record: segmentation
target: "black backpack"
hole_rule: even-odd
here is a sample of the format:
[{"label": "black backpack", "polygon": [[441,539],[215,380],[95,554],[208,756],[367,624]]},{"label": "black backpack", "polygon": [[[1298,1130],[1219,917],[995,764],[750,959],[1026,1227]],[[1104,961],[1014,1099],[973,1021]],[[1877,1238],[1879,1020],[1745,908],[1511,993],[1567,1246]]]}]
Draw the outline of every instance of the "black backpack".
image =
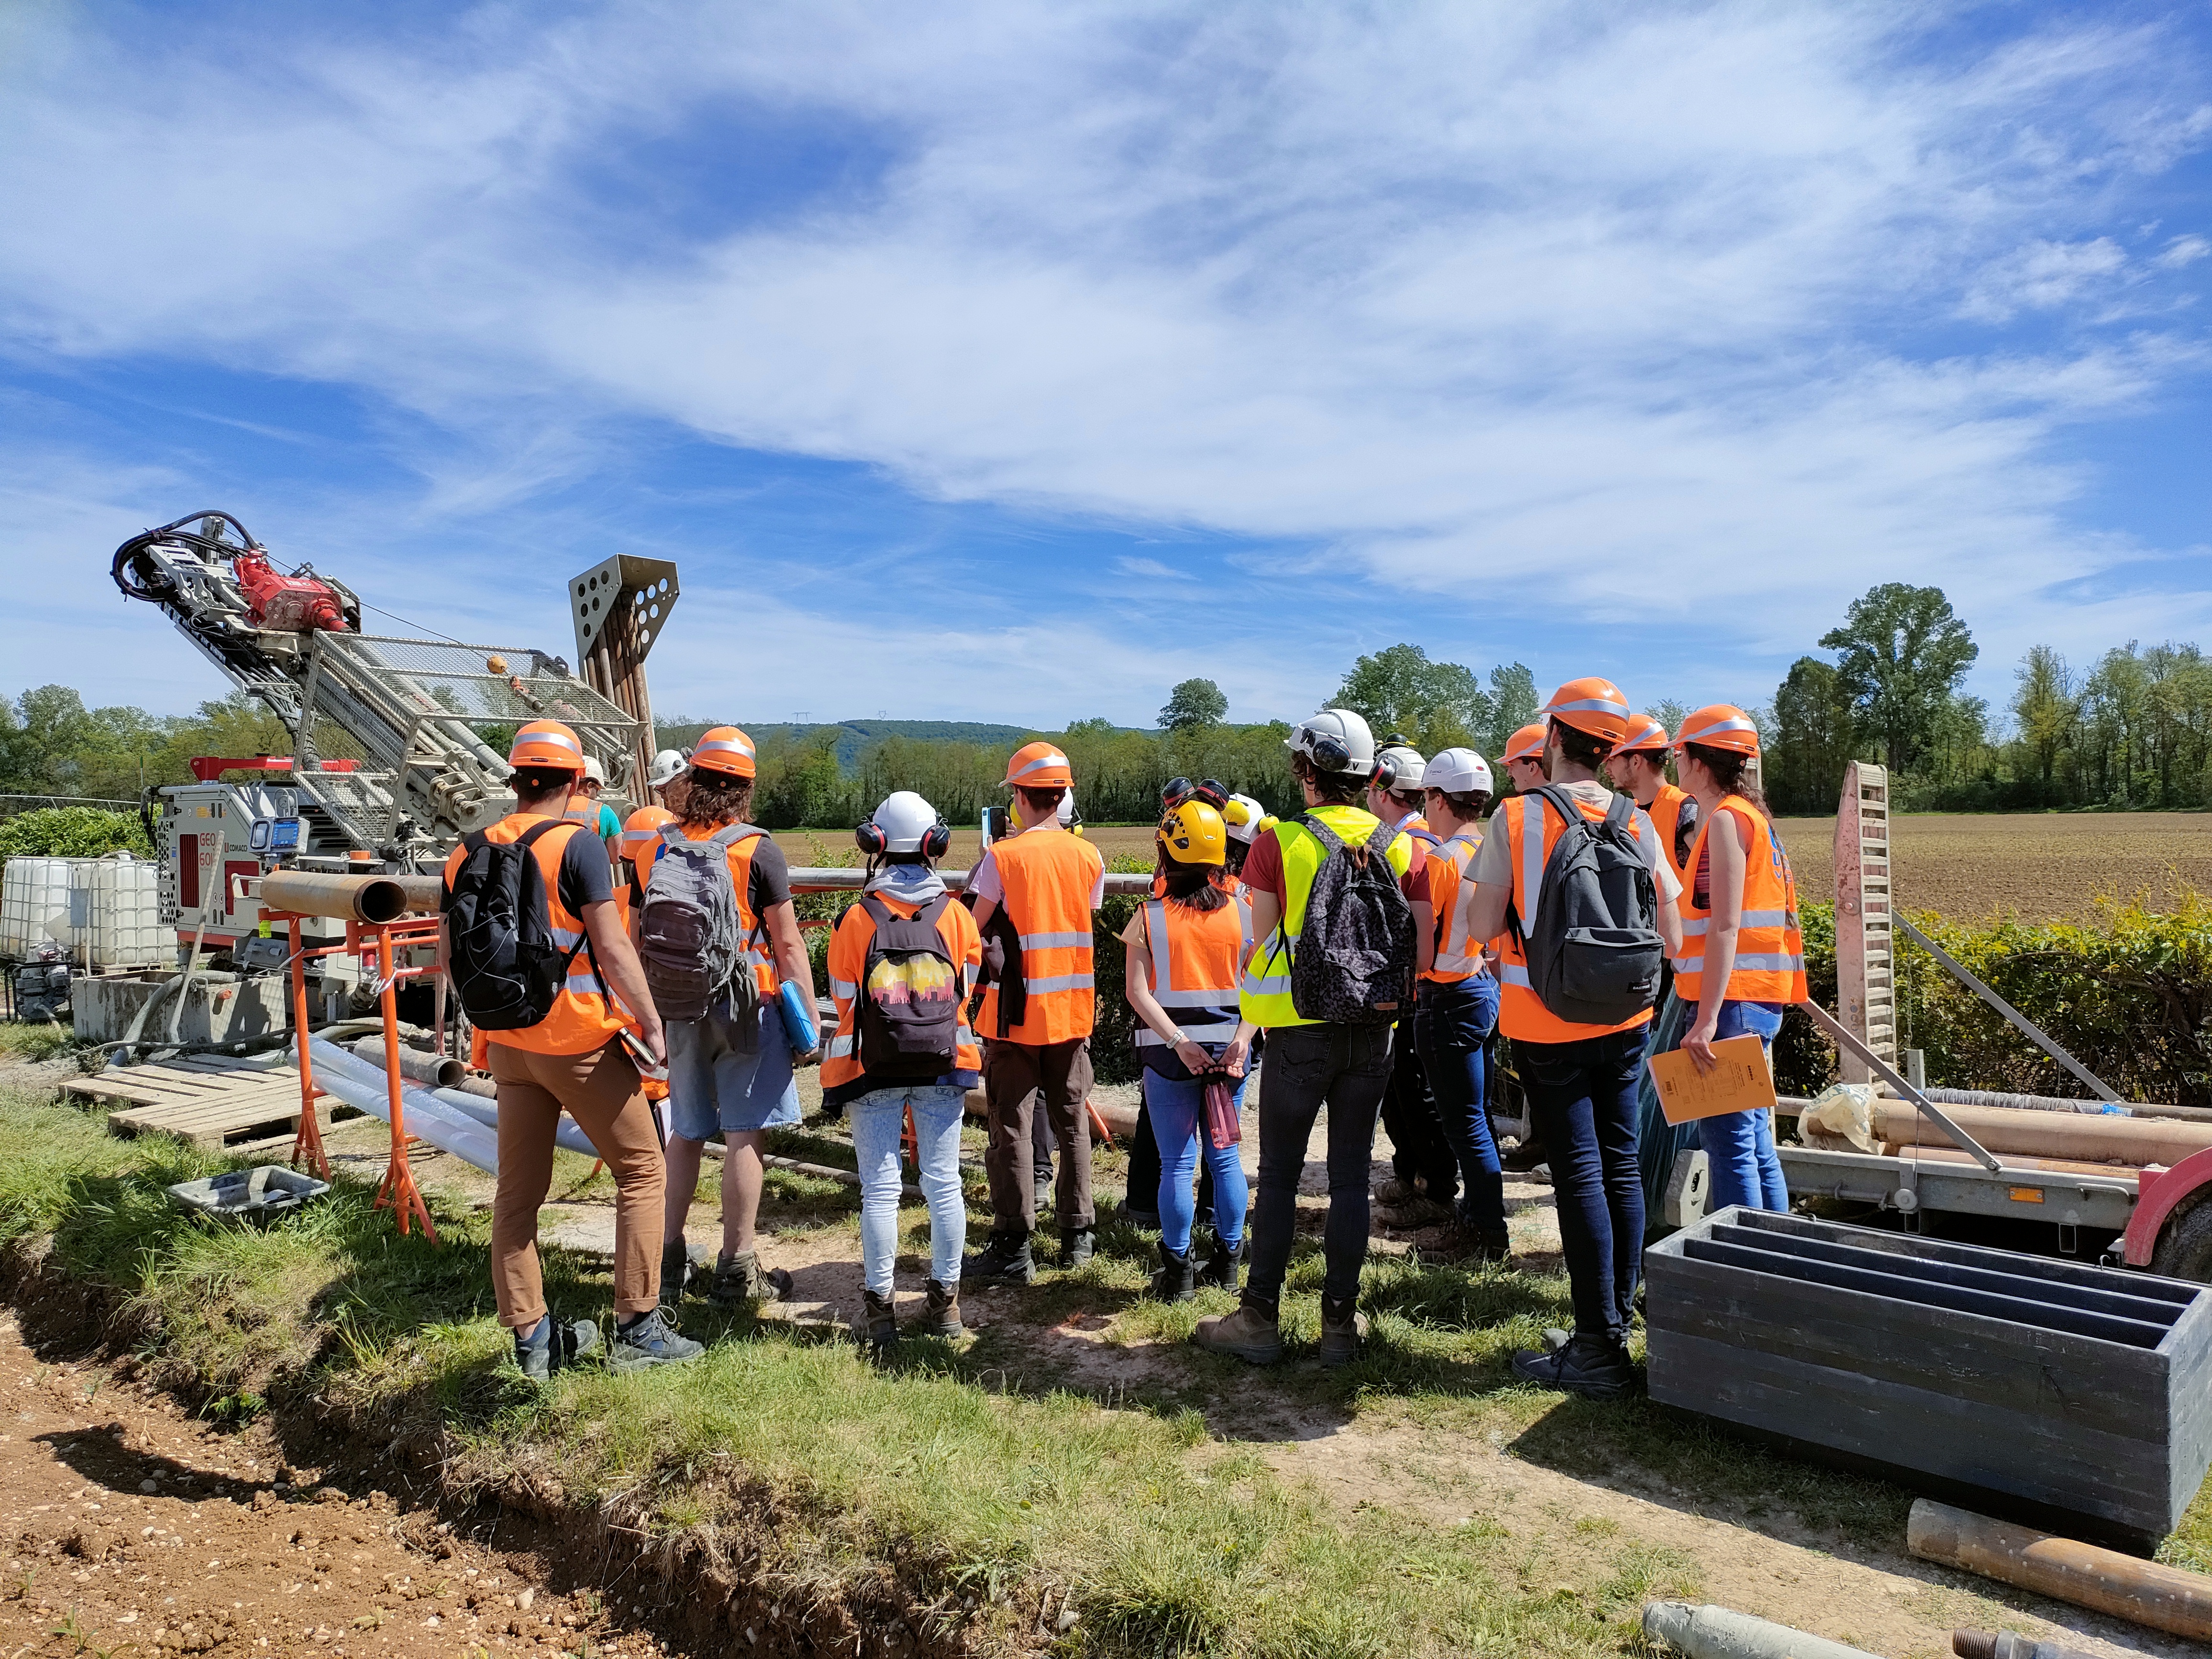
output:
[{"label": "black backpack", "polygon": [[1408,1009],[1417,961],[1413,913],[1387,855],[1400,833],[1376,829],[1361,846],[1350,846],[1319,819],[1309,813],[1297,820],[1322,843],[1325,854],[1310,888],[1296,948],[1290,951],[1292,1007],[1302,1019],[1364,1025],[1393,1024]]},{"label": "black backpack", "polygon": [[[1565,826],[1546,861],[1531,927],[1510,907],[1507,923],[1524,950],[1530,987],[1553,1016],[1577,1024],[1614,1026],[1651,1007],[1656,1000],[1665,950],[1656,927],[1656,887],[1635,830],[1633,802],[1615,793],[1603,821],[1593,823],[1566,789],[1551,784],[1530,793],[1563,817]],[[1539,826],[1528,823],[1522,834],[1536,833]]]},{"label": "black backpack", "polygon": [[899,917],[871,894],[859,902],[875,926],[858,988],[855,1012],[861,1071],[871,1079],[931,1081],[955,1069],[962,1004],[959,973],[936,923],[951,896],[942,893],[912,918]]},{"label": "black backpack", "polygon": [[531,848],[548,831],[581,827],[568,820],[553,820],[534,825],[511,842],[492,843],[483,830],[472,833],[462,842],[465,855],[441,901],[447,927],[449,975],[463,1009],[474,1025],[490,1031],[532,1027],[545,1018],[569,973],[575,955],[588,949],[587,938],[564,950],[553,938],[543,872]]}]

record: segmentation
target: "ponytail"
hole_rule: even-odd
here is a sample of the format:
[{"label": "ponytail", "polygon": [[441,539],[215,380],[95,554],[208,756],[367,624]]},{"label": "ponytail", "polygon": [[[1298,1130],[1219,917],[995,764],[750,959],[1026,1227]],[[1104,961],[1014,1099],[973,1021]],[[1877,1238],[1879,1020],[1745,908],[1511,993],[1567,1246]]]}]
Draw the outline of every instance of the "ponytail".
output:
[{"label": "ponytail", "polygon": [[1695,744],[1685,745],[1687,753],[1699,761],[1711,774],[1723,795],[1735,794],[1749,802],[1762,816],[1771,820],[1773,815],[1759,787],[1750,781],[1747,774],[1751,757],[1736,751]]}]

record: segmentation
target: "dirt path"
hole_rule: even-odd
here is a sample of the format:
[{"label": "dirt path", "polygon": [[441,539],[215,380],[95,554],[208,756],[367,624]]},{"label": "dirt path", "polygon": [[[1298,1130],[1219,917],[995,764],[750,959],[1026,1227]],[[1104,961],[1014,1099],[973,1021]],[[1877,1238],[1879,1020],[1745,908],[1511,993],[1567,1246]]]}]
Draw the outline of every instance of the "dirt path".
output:
[{"label": "dirt path", "polygon": [[591,1590],[560,1591],[534,1557],[489,1548],[380,1491],[356,1497],[288,1462],[267,1429],[228,1432],[188,1416],[170,1399],[93,1364],[41,1364],[11,1316],[0,1314],[0,1654],[225,1653],[258,1659],[299,1652],[356,1656],[569,1652],[645,1656],[678,1652]]}]

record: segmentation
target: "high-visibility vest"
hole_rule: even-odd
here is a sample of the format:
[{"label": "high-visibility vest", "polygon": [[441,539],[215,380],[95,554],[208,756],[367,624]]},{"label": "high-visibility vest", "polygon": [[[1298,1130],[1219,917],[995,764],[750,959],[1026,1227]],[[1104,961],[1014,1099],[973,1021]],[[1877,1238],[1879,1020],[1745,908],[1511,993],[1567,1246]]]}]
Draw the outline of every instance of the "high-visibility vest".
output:
[{"label": "high-visibility vest", "polygon": [[1646,810],[1660,836],[1662,855],[1686,890],[1690,884],[1690,873],[1677,855],[1680,820],[1683,806],[1691,798],[1685,790],[1662,781],[1654,799]]},{"label": "high-visibility vest", "polygon": [[[1241,1024],[1238,1000],[1243,961],[1249,939],[1249,923],[1234,901],[1207,913],[1156,898],[1144,905],[1152,994],[1191,1041],[1205,1045],[1232,1042]],[[1166,1048],[1165,1040],[1139,1021],[1135,1039],[1139,1048]]]},{"label": "high-visibility vest", "polygon": [[[763,1004],[775,997],[780,983],[771,945],[762,919],[751,907],[750,878],[754,853],[764,837],[751,835],[726,849],[735,894],[740,958],[750,967]],[[662,826],[662,835],[678,834],[686,841],[704,842],[726,826],[698,826],[679,822]]]},{"label": "high-visibility vest", "polygon": [[[855,903],[845,911],[832,935],[826,962],[830,993],[836,1009],[836,1026],[825,1048],[820,1080],[825,1094],[860,1079],[862,1072],[857,1024],[860,982],[877,927],[864,906]],[[960,1001],[964,1012],[981,959],[981,937],[970,910],[956,901],[943,906],[934,924],[960,978]],[[963,1017],[957,1030],[953,1073],[981,1074],[981,1053],[975,1033]],[[875,895],[890,913],[910,919],[924,908],[884,891]]]},{"label": "high-visibility vest", "polygon": [[1427,865],[1431,901],[1434,914],[1436,946],[1431,967],[1419,977],[1436,983],[1456,983],[1480,972],[1480,954],[1484,941],[1472,937],[1470,924],[1477,884],[1469,876],[1469,866],[1482,842],[1480,830],[1470,826],[1445,841],[1431,854]]},{"label": "high-visibility vest", "polygon": [[[567,978],[544,1020],[528,1027],[478,1033],[488,1041],[538,1054],[562,1055],[594,1052],[636,1024],[612,1001],[594,972],[588,948],[575,952]],[[539,863],[548,912],[547,924],[553,940],[565,954],[586,939],[582,920],[562,904],[559,890],[560,866],[566,847],[575,834],[588,832],[563,820],[563,826],[541,836],[528,849]],[[485,830],[486,841],[501,845],[511,843],[550,815],[516,813]],[[445,865],[444,879],[448,890],[468,851],[458,846]]]},{"label": "high-visibility vest", "polygon": [[[1522,942],[1510,928],[1497,941],[1501,959],[1499,1030],[1516,1041],[1553,1044],[1583,1041],[1643,1026],[1650,1021],[1650,1008],[1615,1025],[1587,1024],[1565,1020],[1550,1012],[1533,988]],[[1502,829],[1507,836],[1512,880],[1513,912],[1525,929],[1533,923],[1544,870],[1566,823],[1540,796],[1532,793],[1509,799],[1493,820],[1492,834]],[[1648,816],[1638,810],[1632,817],[1640,842],[1658,833]],[[1607,808],[1592,805],[1577,795],[1576,806],[1593,823],[1603,821]]]},{"label": "high-visibility vest", "polygon": [[1753,832],[1747,858],[1735,957],[1723,1000],[1794,1004],[1808,1000],[1794,877],[1785,851],[1767,818],[1745,799],[1726,796],[1701,827],[1687,857],[1680,907],[1684,935],[1683,953],[1674,961],[1676,991],[1686,1004],[1694,1006],[1701,998],[1705,944],[1711,915],[1710,901],[1699,906],[1694,892],[1694,878],[1714,823],[1727,813],[1738,814]]},{"label": "high-visibility vest", "polygon": [[[1094,844],[1056,827],[1041,825],[991,848],[1004,896],[1002,905],[1019,937],[1027,994],[1023,1019],[1002,1034],[1006,1040],[1035,1047],[1089,1037],[1095,1023],[1091,895],[1103,872],[1103,859]],[[1000,1041],[996,984],[987,988],[979,1018],[981,1035]]]},{"label": "high-visibility vest", "polygon": [[[1316,1024],[1297,1014],[1291,990],[1291,969],[1313,880],[1327,854],[1320,839],[1297,821],[1283,821],[1271,830],[1280,849],[1286,902],[1279,927],[1251,951],[1240,985],[1240,1006],[1243,1018],[1263,1029]],[[1348,847],[1363,845],[1378,831],[1391,836],[1385,857],[1393,873],[1402,878],[1410,866],[1413,842],[1409,836],[1386,831],[1374,814],[1350,805],[1333,804],[1310,808],[1309,815],[1322,823]]]}]

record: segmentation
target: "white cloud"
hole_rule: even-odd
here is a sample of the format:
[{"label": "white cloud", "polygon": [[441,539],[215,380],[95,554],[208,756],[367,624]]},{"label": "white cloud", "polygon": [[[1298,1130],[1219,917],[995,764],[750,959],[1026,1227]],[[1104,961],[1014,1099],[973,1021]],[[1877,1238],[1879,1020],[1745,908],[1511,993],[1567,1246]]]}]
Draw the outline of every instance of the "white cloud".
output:
[{"label": "white cloud", "polygon": [[2121,272],[2127,263],[2124,252],[2110,237],[2101,237],[2074,244],[2037,240],[2000,262],[1968,294],[1962,309],[1966,316],[1993,322],[2007,321],[2021,309],[2049,310],[2064,304]]},{"label": "white cloud", "polygon": [[2212,240],[2202,235],[2191,234],[2175,237],[2151,263],[2162,269],[2175,270],[2184,268],[2212,253]]}]

